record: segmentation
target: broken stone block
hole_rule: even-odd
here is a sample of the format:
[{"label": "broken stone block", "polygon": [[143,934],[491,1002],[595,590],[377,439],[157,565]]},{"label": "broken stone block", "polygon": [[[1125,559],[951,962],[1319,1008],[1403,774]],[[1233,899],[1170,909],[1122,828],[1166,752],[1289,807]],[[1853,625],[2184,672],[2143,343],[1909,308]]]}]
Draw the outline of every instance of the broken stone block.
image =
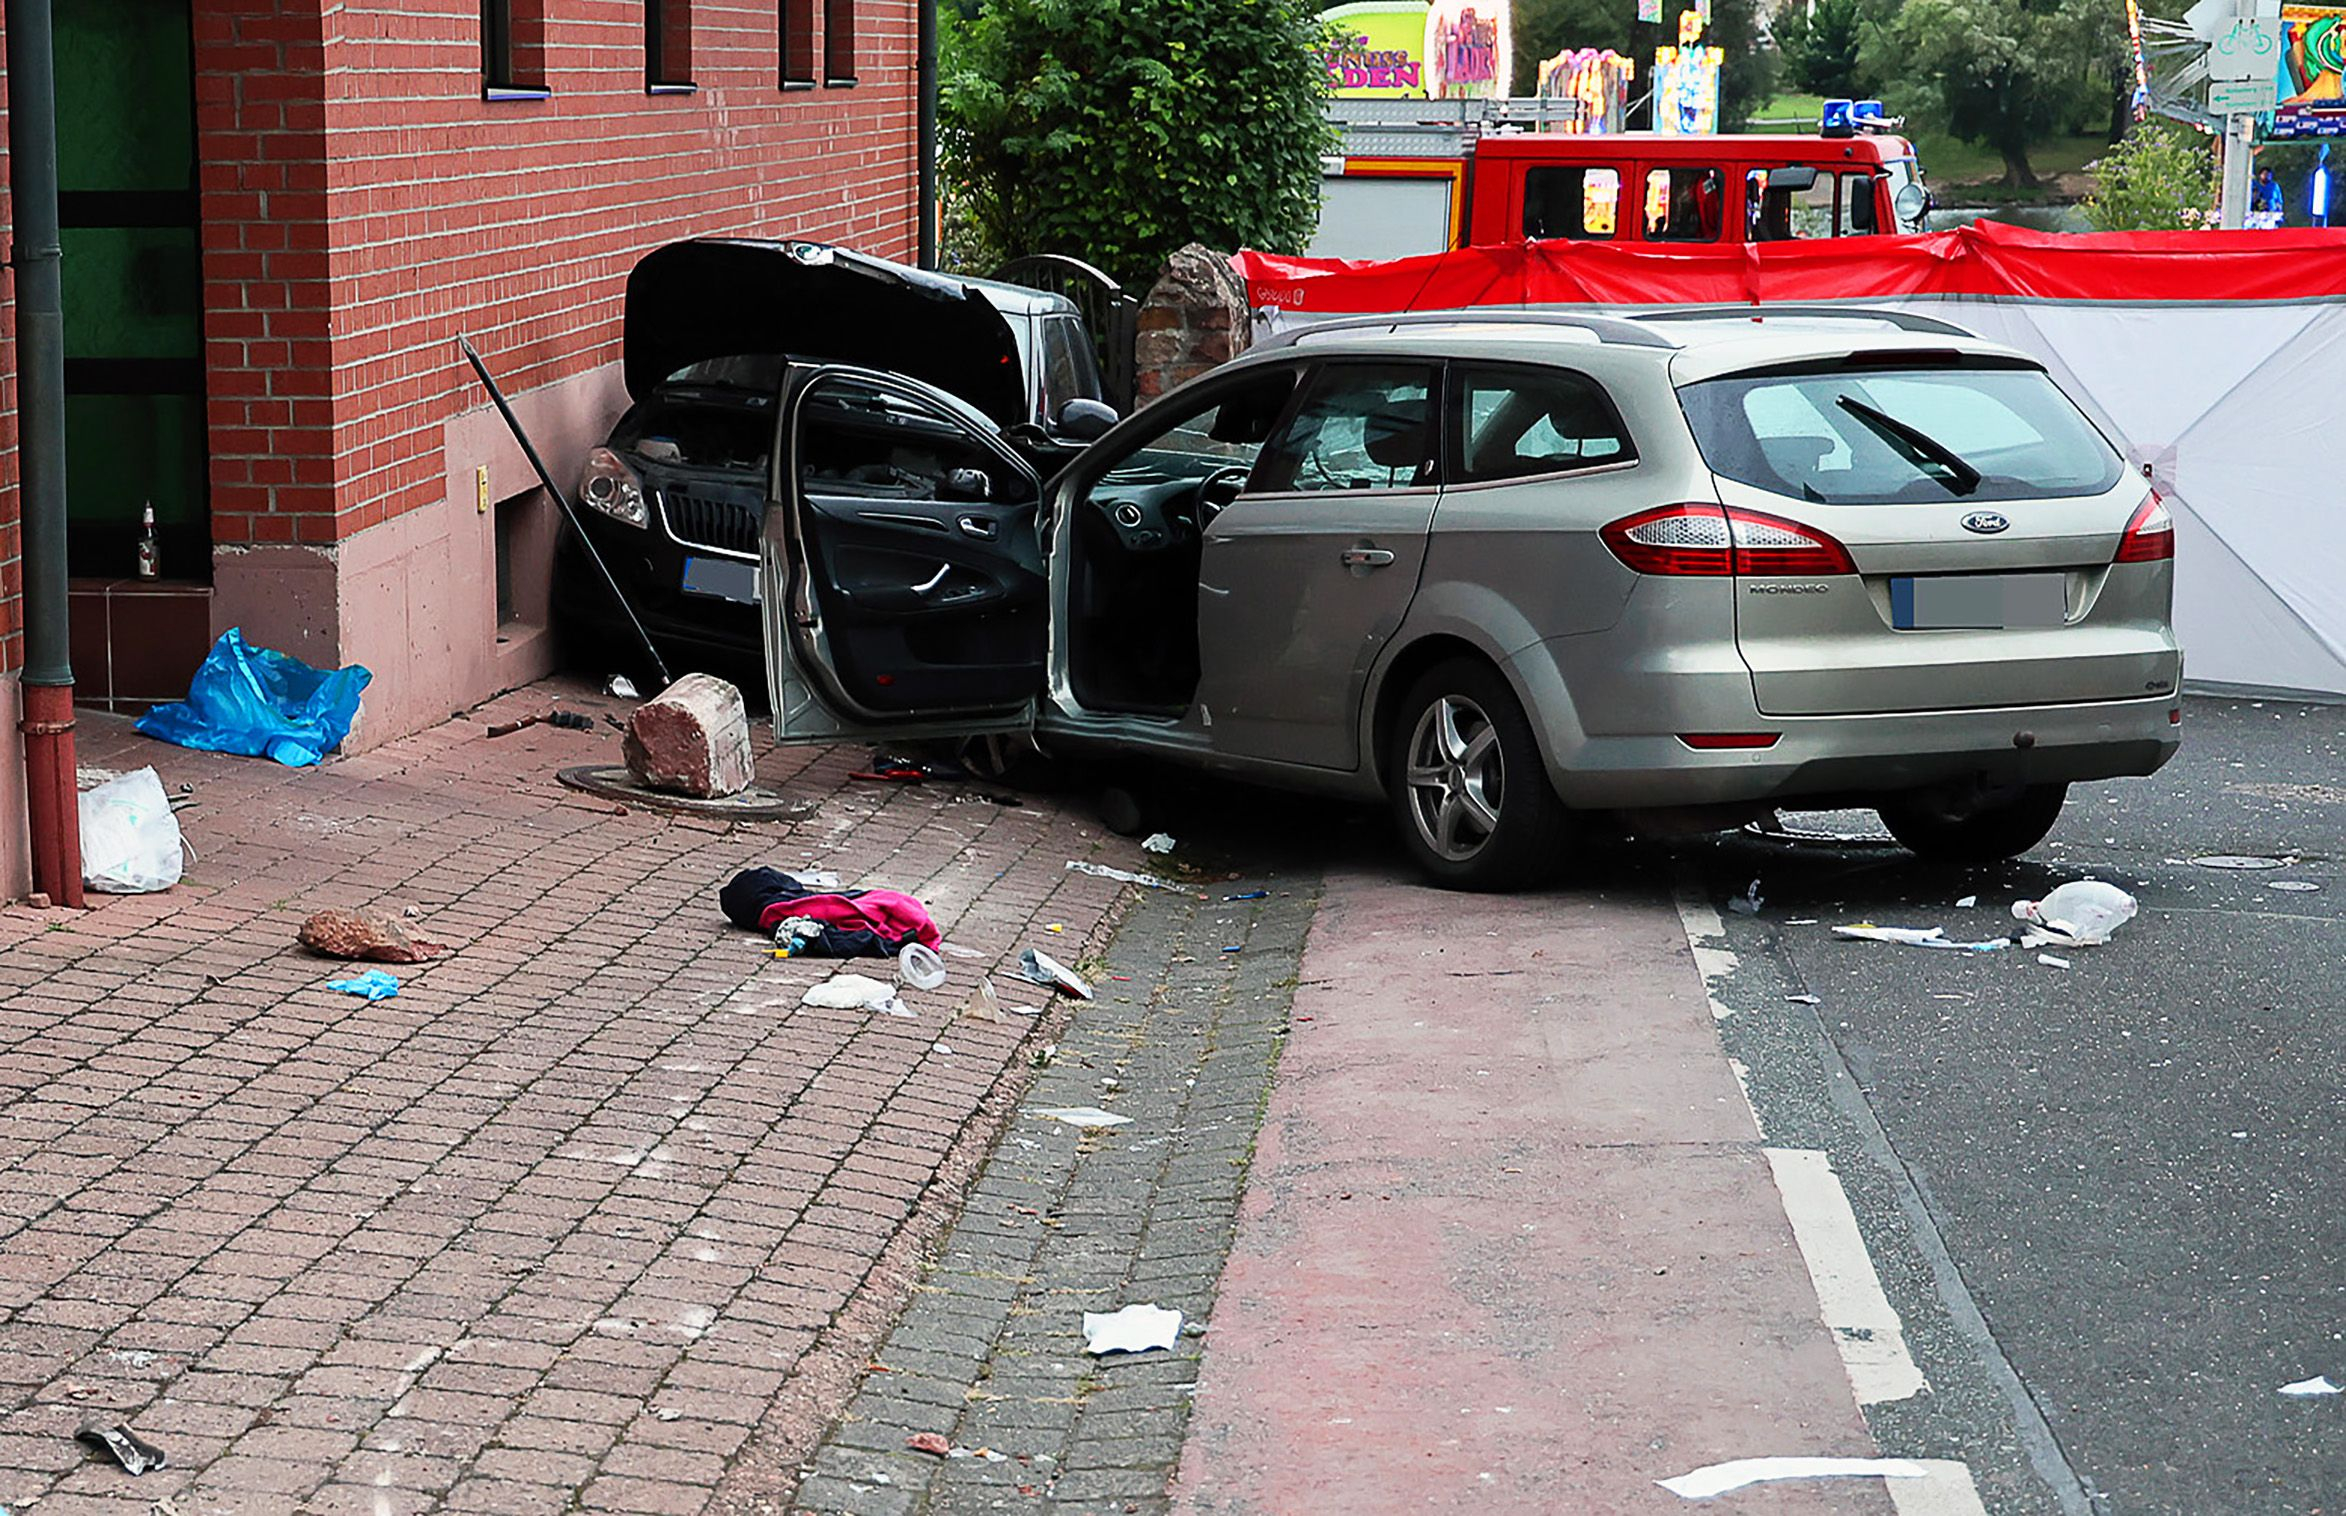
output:
[{"label": "broken stone block", "polygon": [[315,913],[305,921],[298,934],[298,942],[314,951],[338,958],[402,964],[422,962],[447,950],[444,945],[413,936],[398,919],[378,911],[327,909]]},{"label": "broken stone block", "polygon": [[737,794],[749,787],[754,773],[749,720],[741,691],[729,682],[700,672],[686,675],[631,713],[623,743],[623,757],[633,777],[647,787],[703,798]]}]

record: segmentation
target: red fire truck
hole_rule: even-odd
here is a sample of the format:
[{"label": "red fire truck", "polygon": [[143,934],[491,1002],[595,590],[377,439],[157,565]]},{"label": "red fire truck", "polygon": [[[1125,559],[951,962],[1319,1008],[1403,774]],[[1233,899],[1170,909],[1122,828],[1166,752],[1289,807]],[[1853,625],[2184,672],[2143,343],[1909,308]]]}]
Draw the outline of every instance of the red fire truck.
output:
[{"label": "red fire truck", "polygon": [[1577,104],[1568,100],[1339,100],[1330,109],[1344,136],[1343,155],[1326,161],[1320,222],[1310,256],[1379,259],[1545,238],[1653,243],[1753,241],[1925,231],[1930,201],[1911,142],[1886,130],[1852,125],[1839,133],[1688,136],[1646,133],[1583,135],[1553,129],[1576,118]]}]

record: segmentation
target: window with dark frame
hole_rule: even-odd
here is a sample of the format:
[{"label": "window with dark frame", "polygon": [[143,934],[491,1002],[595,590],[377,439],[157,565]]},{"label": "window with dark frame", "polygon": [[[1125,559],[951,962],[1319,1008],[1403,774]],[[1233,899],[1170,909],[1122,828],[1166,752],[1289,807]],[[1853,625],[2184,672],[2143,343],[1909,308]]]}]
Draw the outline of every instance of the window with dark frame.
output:
[{"label": "window with dark frame", "polygon": [[818,82],[816,71],[816,23],[815,0],[777,0],[779,25],[780,83],[784,89],[811,88]]},{"label": "window with dark frame", "polygon": [[856,40],[854,0],[824,0],[823,36],[824,82],[828,85],[850,85],[856,82]]},{"label": "window with dark frame", "polygon": [[692,0],[645,0],[646,30],[646,86],[653,91],[689,89],[693,84],[692,53]]},{"label": "window with dark frame", "polygon": [[492,96],[515,95],[535,97],[547,94],[543,58],[543,0],[481,0],[482,71],[484,92]]}]

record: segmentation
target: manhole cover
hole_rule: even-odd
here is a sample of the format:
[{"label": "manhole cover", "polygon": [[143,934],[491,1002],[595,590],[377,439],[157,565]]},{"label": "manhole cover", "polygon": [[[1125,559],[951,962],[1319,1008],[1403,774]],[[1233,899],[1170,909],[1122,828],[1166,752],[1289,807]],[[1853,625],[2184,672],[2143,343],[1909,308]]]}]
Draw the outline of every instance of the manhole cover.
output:
[{"label": "manhole cover", "polygon": [[2206,855],[2189,859],[2192,865],[2205,868],[2229,870],[2264,870],[2282,868],[2286,860],[2276,857],[2256,855]]},{"label": "manhole cover", "polygon": [[624,765],[589,765],[560,769],[557,780],[566,787],[631,804],[740,821],[781,821],[802,819],[817,812],[819,801],[791,798],[756,785],[737,795],[704,799],[655,790],[639,784]]}]

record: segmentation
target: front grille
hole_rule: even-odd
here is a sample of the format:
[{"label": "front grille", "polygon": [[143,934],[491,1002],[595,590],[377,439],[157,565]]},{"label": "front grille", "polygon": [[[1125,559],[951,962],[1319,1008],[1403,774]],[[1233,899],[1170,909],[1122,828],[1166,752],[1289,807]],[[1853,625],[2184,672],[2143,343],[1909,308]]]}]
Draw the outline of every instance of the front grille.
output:
[{"label": "front grille", "polygon": [[755,559],[758,555],[763,496],[757,490],[695,482],[660,483],[652,487],[668,534],[682,545],[709,552]]}]

